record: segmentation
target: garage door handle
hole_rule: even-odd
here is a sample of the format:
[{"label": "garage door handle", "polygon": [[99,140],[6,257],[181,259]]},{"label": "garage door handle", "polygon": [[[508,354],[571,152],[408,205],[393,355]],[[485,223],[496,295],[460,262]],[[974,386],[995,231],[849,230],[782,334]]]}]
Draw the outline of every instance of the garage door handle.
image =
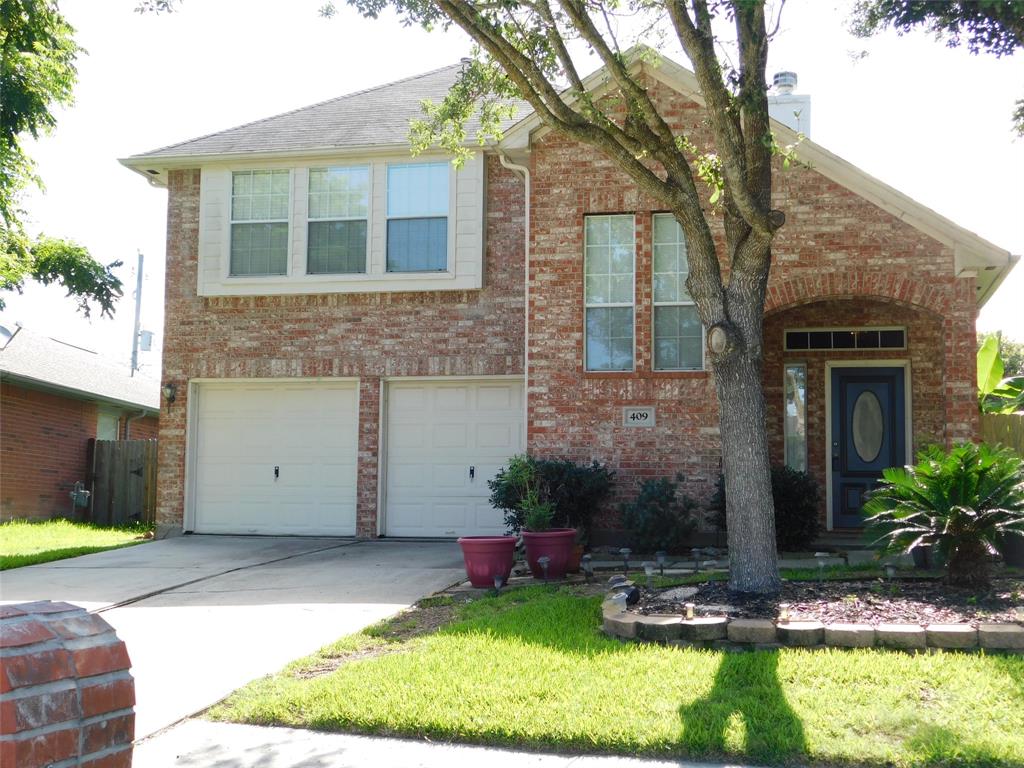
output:
[{"label": "garage door handle", "polygon": [[275,480],[279,478],[280,471],[280,467],[275,465],[274,470],[274,476]]},{"label": "garage door handle", "polygon": [[475,466],[470,466],[469,469],[469,476],[471,480],[475,478]]}]

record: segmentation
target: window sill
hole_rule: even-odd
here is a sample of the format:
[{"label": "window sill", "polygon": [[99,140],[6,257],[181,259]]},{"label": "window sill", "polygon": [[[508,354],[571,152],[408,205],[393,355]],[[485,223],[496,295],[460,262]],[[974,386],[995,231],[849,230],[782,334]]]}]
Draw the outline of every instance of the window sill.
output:
[{"label": "window sill", "polygon": [[637,379],[707,379],[711,373],[707,370],[661,371],[642,370],[638,371],[613,372],[583,371],[583,378],[596,380],[605,379],[620,379],[626,377]]}]

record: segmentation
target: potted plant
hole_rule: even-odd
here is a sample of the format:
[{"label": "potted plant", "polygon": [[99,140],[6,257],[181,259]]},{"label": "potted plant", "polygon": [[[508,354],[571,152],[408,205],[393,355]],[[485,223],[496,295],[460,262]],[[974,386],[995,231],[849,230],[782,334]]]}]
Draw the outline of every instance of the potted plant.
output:
[{"label": "potted plant", "polygon": [[[572,528],[552,528],[551,524],[554,513],[554,505],[547,501],[541,501],[537,489],[530,489],[522,503],[524,519],[524,528],[522,532],[527,562],[534,577],[554,579],[562,578],[568,570],[573,552],[576,536],[576,530]],[[539,561],[541,557],[548,557],[547,574]]]},{"label": "potted plant", "polygon": [[458,542],[462,550],[467,576],[474,587],[482,588],[497,586],[496,581],[499,577],[502,584],[507,583],[513,566],[516,537],[511,535],[500,535],[496,536],[470,536],[458,538]]}]

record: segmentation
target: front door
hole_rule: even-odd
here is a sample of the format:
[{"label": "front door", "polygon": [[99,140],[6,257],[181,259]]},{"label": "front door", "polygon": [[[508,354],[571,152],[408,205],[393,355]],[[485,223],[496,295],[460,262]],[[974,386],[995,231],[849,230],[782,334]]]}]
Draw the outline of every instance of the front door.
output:
[{"label": "front door", "polygon": [[861,511],[865,493],[877,485],[884,468],[904,465],[906,452],[905,405],[905,373],[903,368],[878,367],[874,368],[833,368],[831,373],[832,467],[832,521],[835,528],[858,528],[863,522]]}]

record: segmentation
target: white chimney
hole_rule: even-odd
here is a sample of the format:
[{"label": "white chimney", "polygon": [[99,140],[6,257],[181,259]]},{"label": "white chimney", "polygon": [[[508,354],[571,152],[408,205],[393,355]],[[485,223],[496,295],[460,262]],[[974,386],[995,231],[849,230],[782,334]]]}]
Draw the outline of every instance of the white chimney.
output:
[{"label": "white chimney", "polygon": [[810,138],[811,116],[811,105],[810,96],[794,93],[798,80],[797,73],[789,71],[781,71],[774,74],[773,79],[773,91],[768,96],[769,113],[771,117],[798,132]]}]

